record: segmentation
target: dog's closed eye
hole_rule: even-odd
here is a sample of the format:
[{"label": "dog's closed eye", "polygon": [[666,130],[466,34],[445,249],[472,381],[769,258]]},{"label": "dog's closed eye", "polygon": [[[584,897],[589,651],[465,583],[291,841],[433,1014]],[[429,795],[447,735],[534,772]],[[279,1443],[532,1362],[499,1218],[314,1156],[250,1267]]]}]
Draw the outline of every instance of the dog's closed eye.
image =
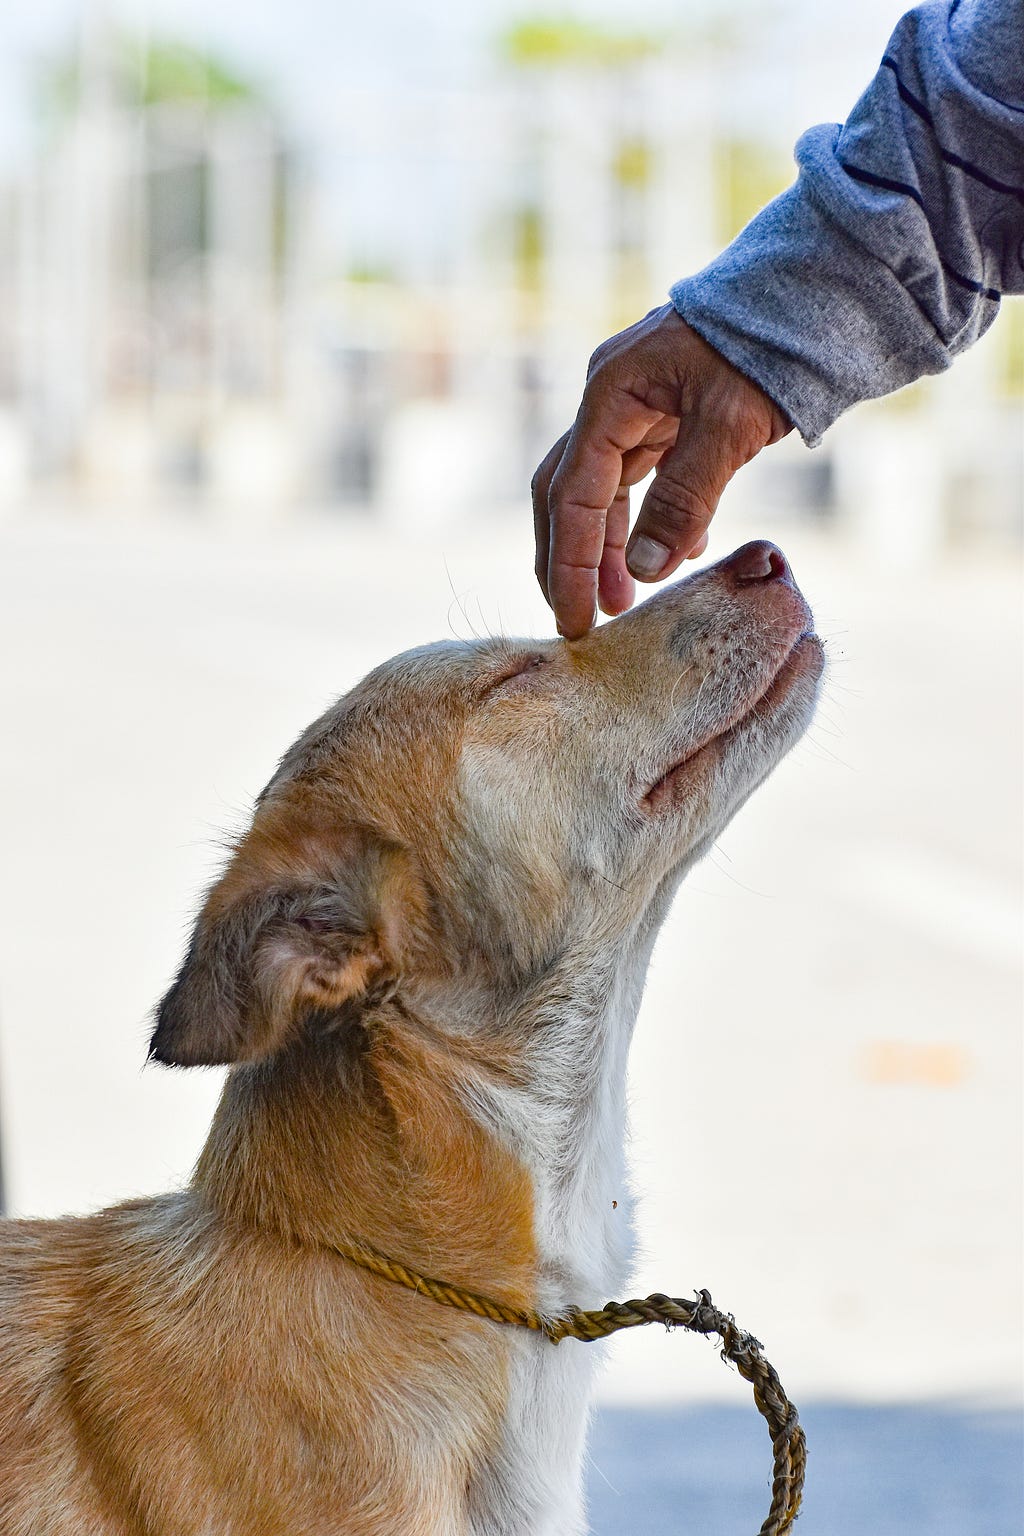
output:
[{"label": "dog's closed eye", "polygon": [[485,691],[485,697],[493,696],[500,691],[504,693],[516,691],[526,686],[549,664],[551,658],[540,651],[520,656],[511,661],[503,671],[488,681]]}]

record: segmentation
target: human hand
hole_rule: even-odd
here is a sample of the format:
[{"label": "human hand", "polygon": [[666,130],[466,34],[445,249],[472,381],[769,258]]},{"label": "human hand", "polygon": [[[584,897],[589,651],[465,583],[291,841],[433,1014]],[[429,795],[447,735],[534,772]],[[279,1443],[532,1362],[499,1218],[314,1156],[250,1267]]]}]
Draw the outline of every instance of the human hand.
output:
[{"label": "human hand", "polygon": [[[697,557],[707,545],[707,529],[723,490],[736,470],[791,429],[791,423],[773,401],[690,328],[668,304],[599,346],[591,360],[584,394],[574,427],[556,443],[537,469],[532,486],[536,543],[536,575],[564,636],[581,637],[595,621],[597,604],[609,615],[626,611],[636,595],[633,577],[649,582],[669,575],[686,557]],[[656,472],[629,541],[629,489],[652,471]]]}]

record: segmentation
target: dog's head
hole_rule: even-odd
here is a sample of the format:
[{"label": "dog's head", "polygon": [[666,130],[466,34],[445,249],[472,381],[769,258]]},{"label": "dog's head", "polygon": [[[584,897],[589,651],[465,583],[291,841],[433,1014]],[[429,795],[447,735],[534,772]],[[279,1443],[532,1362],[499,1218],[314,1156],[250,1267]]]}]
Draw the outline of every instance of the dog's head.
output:
[{"label": "dog's head", "polygon": [[182,970],[160,1007],[151,1054],[164,1063],[186,1065],[253,1060],[276,1053],[312,1024],[328,1025],[405,988],[520,989],[569,949],[619,944],[649,919],[651,911],[803,732],[812,714],[824,658],[806,604],[775,547],[758,542],[664,590],[630,613],[575,642],[496,640],[432,645],[385,662],[315,723],[285,755],[225,873],[206,899]]}]

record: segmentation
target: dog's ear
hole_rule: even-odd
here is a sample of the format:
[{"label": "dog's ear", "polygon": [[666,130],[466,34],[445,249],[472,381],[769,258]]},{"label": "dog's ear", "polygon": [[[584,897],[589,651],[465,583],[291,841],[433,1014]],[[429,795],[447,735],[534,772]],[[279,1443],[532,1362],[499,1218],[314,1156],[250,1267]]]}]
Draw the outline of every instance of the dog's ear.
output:
[{"label": "dog's ear", "polygon": [[253,860],[244,843],[239,853],[240,871],[234,864],[207,897],[180,973],[159,1006],[149,1057],[166,1065],[189,1066],[229,1064],[268,1057],[292,1041],[310,1016],[335,1014],[398,978],[406,951],[424,917],[425,895],[405,850],[366,833],[351,833],[314,878],[287,881],[284,869],[271,870],[269,882],[260,884],[250,871]]}]

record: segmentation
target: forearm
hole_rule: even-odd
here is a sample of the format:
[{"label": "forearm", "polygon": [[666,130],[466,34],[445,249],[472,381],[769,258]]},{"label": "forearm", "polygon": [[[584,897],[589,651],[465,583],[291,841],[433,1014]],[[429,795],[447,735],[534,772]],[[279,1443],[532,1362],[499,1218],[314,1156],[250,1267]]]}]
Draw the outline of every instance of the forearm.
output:
[{"label": "forearm", "polygon": [[904,16],[891,41],[882,66],[843,128],[824,125],[805,134],[796,148],[800,174],[797,184],[763,211],[710,267],[671,290],[676,310],[720,352],[772,396],[809,442],[814,442],[842,411],[859,400],[885,394],[922,375],[942,370],[992,323],[1002,293],[1024,292],[1024,0],[964,0],[952,7],[944,0]]}]

